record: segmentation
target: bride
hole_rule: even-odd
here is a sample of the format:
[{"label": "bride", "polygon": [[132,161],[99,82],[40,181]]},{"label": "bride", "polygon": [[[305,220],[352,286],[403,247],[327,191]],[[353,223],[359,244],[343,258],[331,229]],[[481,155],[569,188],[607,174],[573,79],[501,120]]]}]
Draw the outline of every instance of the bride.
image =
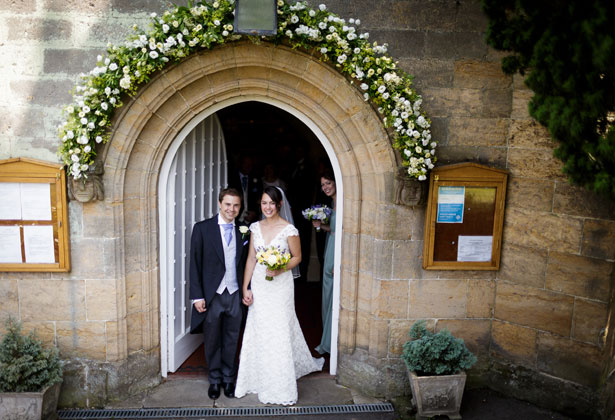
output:
[{"label": "bride", "polygon": [[[249,308],[240,356],[239,366],[235,396],[240,398],[249,393],[256,393],[261,403],[291,405],[297,402],[297,379],[309,373],[322,370],[324,358],[314,359],[311,355],[297,319],[294,306],[294,282],[291,270],[301,262],[300,242],[297,229],[290,223],[279,215],[284,199],[282,190],[275,187],[266,187],[261,200],[261,208],[265,219],[254,223],[250,227],[251,235],[249,252],[244,275],[243,292],[243,301]],[[273,271],[256,262],[257,248],[273,246],[289,251],[292,257],[285,268]],[[285,216],[290,214],[285,203],[283,210]],[[273,276],[273,281],[266,280],[264,276]]]}]

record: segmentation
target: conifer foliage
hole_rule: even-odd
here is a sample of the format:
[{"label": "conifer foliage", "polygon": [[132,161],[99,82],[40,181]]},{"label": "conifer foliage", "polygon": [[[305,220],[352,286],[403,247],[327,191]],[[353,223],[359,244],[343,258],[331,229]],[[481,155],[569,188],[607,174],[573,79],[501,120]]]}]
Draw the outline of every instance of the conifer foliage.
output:
[{"label": "conifer foliage", "polygon": [[425,320],[415,322],[410,330],[409,334],[412,340],[404,343],[403,358],[409,370],[413,371],[420,376],[447,375],[456,374],[471,367],[476,363],[477,359],[466,347],[463,340],[458,338],[453,337],[449,331],[445,329],[435,333],[427,330]]},{"label": "conifer foliage", "polygon": [[5,324],[7,331],[0,342],[0,392],[40,392],[45,388],[61,381],[62,377],[62,367],[57,348],[45,349],[40,341],[33,332],[26,336],[22,335],[20,323],[12,318],[8,318]]},{"label": "conifer foliage", "polygon": [[486,37],[488,43],[497,49],[510,52],[502,61],[502,69],[509,74],[519,72],[526,76],[525,83],[535,93],[529,105],[529,114],[547,128],[552,138],[559,143],[554,153],[564,164],[563,170],[573,183],[611,198],[615,197],[615,2],[600,0],[482,0],[482,7],[489,20]]}]

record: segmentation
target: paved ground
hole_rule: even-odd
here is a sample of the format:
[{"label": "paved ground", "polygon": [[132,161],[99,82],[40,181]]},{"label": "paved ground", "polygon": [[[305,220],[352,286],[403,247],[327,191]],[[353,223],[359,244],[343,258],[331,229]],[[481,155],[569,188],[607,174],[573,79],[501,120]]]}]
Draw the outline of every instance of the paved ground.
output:
[{"label": "paved ground", "polygon": [[[204,378],[188,379],[178,379],[168,380],[146,394],[111,404],[107,408],[228,407],[264,407],[253,394],[240,399],[228,399],[223,395],[216,401],[210,400],[207,396],[208,381]],[[570,420],[573,418],[542,409],[528,403],[505,397],[493,391],[492,390],[465,390],[461,413],[464,420]],[[336,384],[334,377],[324,373],[317,373],[301,378],[298,382],[299,399],[296,406],[308,406],[379,403],[384,401],[362,395],[357,391]],[[414,419],[414,413],[409,407],[411,402],[409,398],[400,398],[393,402],[396,407],[396,413],[366,414],[307,415],[276,417],[250,417],[251,420],[271,419],[306,420],[408,420]],[[207,417],[207,420],[228,420],[230,417]],[[446,419],[442,417],[437,420]]]},{"label": "paved ground", "polygon": [[[571,420],[575,418],[569,417],[562,414],[537,407],[529,403],[510,398],[488,389],[475,389],[473,390],[465,389],[460,414],[464,420]],[[395,419],[408,420],[414,419],[414,411],[406,409],[410,404],[410,397],[406,398],[401,398],[394,402],[396,406],[397,411]],[[448,418],[444,416],[438,416],[433,420],[442,420]]]}]

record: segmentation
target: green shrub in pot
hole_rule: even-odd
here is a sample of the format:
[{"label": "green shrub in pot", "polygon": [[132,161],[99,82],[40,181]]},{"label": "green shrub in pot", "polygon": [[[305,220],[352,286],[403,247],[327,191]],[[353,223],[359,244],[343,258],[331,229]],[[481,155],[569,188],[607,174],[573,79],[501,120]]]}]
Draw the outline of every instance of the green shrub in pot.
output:
[{"label": "green shrub in pot", "polygon": [[62,381],[62,367],[57,348],[45,348],[34,332],[23,336],[21,324],[10,316],[5,323],[6,331],[0,342],[0,392],[39,392],[46,388]]},{"label": "green shrub in pot", "polygon": [[409,332],[411,340],[405,343],[402,357],[410,371],[414,371],[419,376],[451,375],[468,369],[476,363],[477,359],[467,348],[463,340],[455,337],[446,329],[441,330],[435,334],[426,328],[425,321],[421,320],[414,323]]}]

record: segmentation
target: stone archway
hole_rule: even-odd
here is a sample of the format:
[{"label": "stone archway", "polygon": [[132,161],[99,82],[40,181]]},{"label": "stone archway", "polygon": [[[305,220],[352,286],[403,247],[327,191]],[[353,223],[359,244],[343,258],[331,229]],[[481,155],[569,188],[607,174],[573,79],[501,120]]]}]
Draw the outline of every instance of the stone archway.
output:
[{"label": "stone archway", "polygon": [[[340,309],[338,347],[341,357],[354,351],[358,337],[370,337],[378,327],[378,322],[362,322],[370,319],[368,308],[358,300],[360,288],[369,297],[373,278],[364,267],[373,262],[360,259],[363,250],[371,250],[380,233],[378,227],[386,224],[386,212],[379,211],[380,205],[392,202],[394,176],[398,165],[387,134],[377,113],[363,99],[361,93],[336,71],[308,54],[282,46],[242,42],[223,46],[195,55],[176,65],[168,67],[145,86],[134,99],[127,103],[116,117],[112,136],[103,153],[106,201],[113,208],[112,219],[116,265],[118,326],[107,338],[117,346],[118,360],[125,360],[131,353],[142,352],[154,358],[160,343],[159,318],[159,279],[157,194],[159,171],[168,148],[183,127],[197,115],[218,103],[244,97],[261,97],[288,106],[307,118],[328,140],[340,166],[344,189],[344,204],[340,288]],[[136,289],[141,291],[136,297],[127,291]]]}]

